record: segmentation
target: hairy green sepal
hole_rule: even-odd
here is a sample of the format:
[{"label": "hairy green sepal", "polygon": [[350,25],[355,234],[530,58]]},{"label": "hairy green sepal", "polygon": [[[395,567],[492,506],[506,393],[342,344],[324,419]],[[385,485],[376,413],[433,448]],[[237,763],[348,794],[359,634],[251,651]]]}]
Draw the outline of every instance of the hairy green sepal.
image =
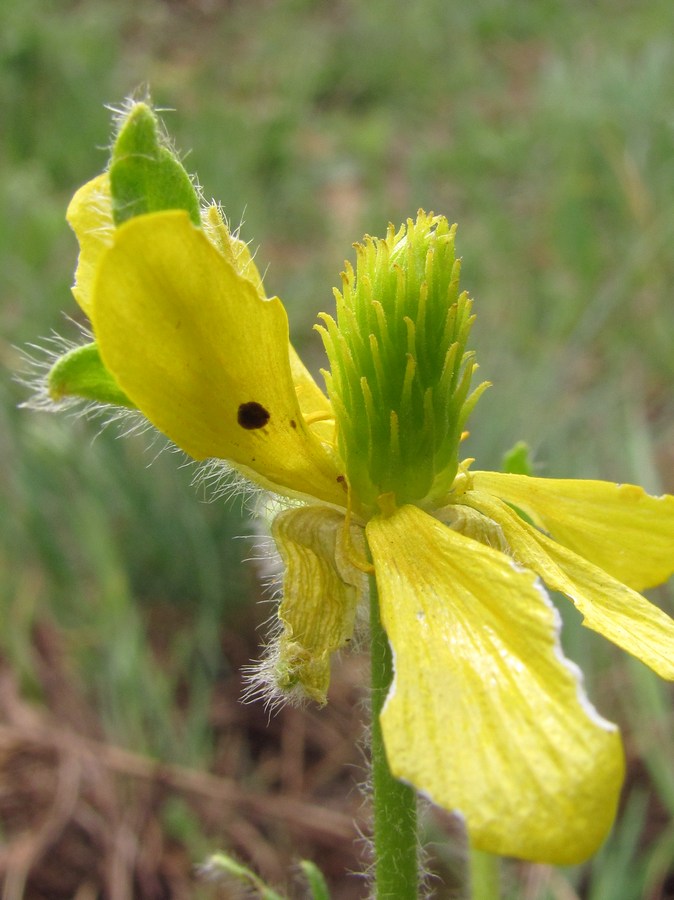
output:
[{"label": "hairy green sepal", "polygon": [[171,209],[185,209],[195,225],[200,225],[200,210],[198,194],[190,177],[180,162],[163,133],[157,116],[149,105],[141,102],[133,104],[123,119],[113,147],[109,172],[113,205],[113,217],[116,227],[137,215]]},{"label": "hairy green sepal", "polygon": [[112,375],[103,364],[96,343],[91,343],[84,346],[75,348],[61,356],[50,369],[47,380],[48,389],[51,399],[57,402],[67,397],[76,397],[109,405],[136,408],[133,403],[120,388]]},{"label": "hairy green sepal", "polygon": [[319,325],[332,369],[324,374],[337,419],[339,448],[353,492],[362,506],[376,511],[384,495],[393,495],[397,504],[412,503],[432,508],[448,494],[457,471],[459,445],[464,425],[486,383],[470,393],[471,378],[476,367],[473,353],[465,349],[473,319],[468,294],[459,292],[460,262],[454,257],[455,226],[450,227],[446,219],[419,212],[416,221],[410,220],[396,232],[391,225],[385,239],[366,238],[357,248],[356,271],[348,264],[342,279],[342,291],[336,290],[337,321],[323,314],[324,327]]}]

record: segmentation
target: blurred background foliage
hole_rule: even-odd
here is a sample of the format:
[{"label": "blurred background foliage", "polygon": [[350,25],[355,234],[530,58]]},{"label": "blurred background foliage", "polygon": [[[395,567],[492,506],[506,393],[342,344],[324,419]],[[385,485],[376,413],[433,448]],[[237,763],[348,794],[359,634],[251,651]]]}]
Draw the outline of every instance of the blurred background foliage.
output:
[{"label": "blurred background foliage", "polygon": [[[367,232],[377,235],[424,207],[458,221],[464,285],[476,299],[475,343],[483,376],[494,383],[473,416],[467,451],[483,467],[497,467],[503,453],[519,439],[529,442],[540,474],[636,481],[653,491],[674,490],[674,164],[674,5],[668,0],[475,1],[470,3],[332,0],[5,0],[0,11],[0,364],[0,603],[4,619],[0,647],[26,699],[47,702],[36,668],[35,629],[46,621],[57,631],[72,676],[95,707],[108,741],[174,763],[208,769],[215,753],[210,714],[215,689],[232,667],[222,630],[253,627],[269,613],[251,605],[260,595],[255,567],[241,564],[251,543],[232,539],[254,529],[235,504],[206,503],[179,456],[149,450],[147,437],[118,440],[116,432],[86,421],[18,410],[26,389],[14,381],[25,346],[55,331],[75,337],[77,312],[69,293],[77,250],[63,215],[73,190],[105,166],[112,105],[148,85],[172,135],[191,170],[253,244],[270,293],[278,293],[289,308],[294,341],[316,372],[325,363],[313,324],[319,311],[332,308],[331,290],[354,241]],[[624,812],[606,849],[587,867],[563,873],[515,865],[506,872],[512,897],[656,898],[674,896],[674,746],[670,690],[578,626],[577,617],[564,608],[567,651],[582,664],[597,705],[624,724],[630,769]],[[215,841],[186,811],[179,832],[194,860]],[[456,865],[445,838],[428,826],[441,874]],[[672,595],[664,588],[655,598],[672,612]]]}]

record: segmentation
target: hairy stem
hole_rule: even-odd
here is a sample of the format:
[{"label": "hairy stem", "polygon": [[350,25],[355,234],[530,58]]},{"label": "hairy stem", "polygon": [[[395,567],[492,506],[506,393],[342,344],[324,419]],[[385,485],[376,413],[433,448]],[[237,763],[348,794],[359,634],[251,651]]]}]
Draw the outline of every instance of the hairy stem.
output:
[{"label": "hairy stem", "polygon": [[379,717],[393,678],[393,667],[391,650],[380,620],[377,588],[374,576],[370,576],[371,678],[371,702],[372,708],[371,751],[374,817],[375,900],[418,900],[419,884],[416,792],[412,788],[393,777],[388,766]]}]

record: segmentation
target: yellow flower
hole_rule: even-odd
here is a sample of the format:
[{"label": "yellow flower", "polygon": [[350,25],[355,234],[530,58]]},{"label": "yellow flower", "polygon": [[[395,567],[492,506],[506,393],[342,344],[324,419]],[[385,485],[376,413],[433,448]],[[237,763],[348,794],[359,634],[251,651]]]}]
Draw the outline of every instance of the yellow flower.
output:
[{"label": "yellow flower", "polygon": [[[68,212],[81,246],[75,296],[90,319],[104,365],[127,397],[162,432],[195,459],[221,458],[263,488],[297,501],[275,517],[272,531],[285,566],[280,635],[266,670],[278,687],[325,702],[331,654],[351,640],[357,608],[367,591],[368,552],[378,589],[382,621],[394,653],[395,677],[381,720],[390,769],[438,804],[463,816],[474,847],[494,853],[559,864],[577,863],[596,851],[613,821],[623,776],[623,753],[617,727],[601,717],[584,694],[580,672],[561,652],[558,615],[539,581],[567,596],[583,614],[584,622],[670,680],[674,678],[674,622],[637,592],[666,580],[674,569],[674,497],[649,497],[639,487],[595,481],[558,480],[476,471],[443,455],[441,440],[426,449],[432,475],[417,478],[414,443],[407,451],[398,416],[384,406],[380,437],[367,421],[382,409],[357,368],[355,350],[337,346],[340,326],[326,319],[324,335],[329,352],[354,365],[354,384],[362,386],[360,423],[365,444],[388,436],[396,451],[387,462],[348,436],[348,385],[336,397],[337,370],[329,376],[332,403],[326,398],[289,344],[287,316],[279,298],[267,298],[247,246],[229,233],[216,207],[206,209],[200,229],[183,210],[143,214],[114,227],[107,174],[80,189]],[[435,274],[427,250],[433,234],[443,236],[430,255],[442,253],[454,237],[445,220],[420,214],[416,222],[358,250],[364,267],[382,252],[399,284],[403,267],[418,265],[424,293]],[[379,362],[399,310],[386,304],[378,274],[369,270],[372,315],[383,325],[378,338],[363,338],[376,360],[369,380],[385,378],[385,364]],[[442,400],[469,406],[468,380],[474,366],[467,355]],[[437,420],[436,396],[429,389],[418,396],[420,430]],[[413,399],[412,379],[421,364],[409,349],[398,389]],[[399,323],[412,347],[419,324],[405,314]],[[342,309],[357,277],[348,269],[344,282]]]}]

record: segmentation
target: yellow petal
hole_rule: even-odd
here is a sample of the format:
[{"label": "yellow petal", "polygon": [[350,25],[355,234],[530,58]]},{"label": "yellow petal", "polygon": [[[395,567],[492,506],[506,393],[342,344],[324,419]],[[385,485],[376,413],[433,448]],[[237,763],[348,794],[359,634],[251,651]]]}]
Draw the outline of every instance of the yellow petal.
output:
[{"label": "yellow petal", "polygon": [[250,281],[260,297],[265,300],[266,296],[263,284],[262,278],[250,252],[248,244],[231,232],[220,207],[216,203],[211,203],[202,214],[203,227],[206,235],[238,273]]},{"label": "yellow petal", "polygon": [[645,493],[641,487],[600,481],[534,478],[520,475],[475,471],[473,478],[474,489],[493,494],[523,510],[538,525],[546,530],[559,542],[595,564],[622,582],[639,591],[664,582],[674,571],[674,496],[653,497]]},{"label": "yellow petal", "polygon": [[153,424],[193,458],[224,458],[266,487],[290,495],[307,495],[341,506],[347,505],[343,482],[335,460],[317,438],[310,433],[300,412],[289,363],[287,315],[279,299],[262,300],[250,282],[238,274],[183,211],[169,211],[134,218],[115,231],[113,246],[102,256],[94,288],[92,320],[103,360],[124,391]]},{"label": "yellow petal", "polygon": [[463,815],[474,847],[488,852],[555,864],[577,863],[595,852],[612,824],[623,774],[623,756],[617,729],[598,715],[583,693],[578,669],[563,657],[558,639],[559,617],[532,572],[520,570],[504,554],[453,531],[415,507],[405,505],[388,518],[375,518],[367,524],[367,537],[374,560],[383,622],[394,652],[395,679],[380,720],[392,773],[416,786],[438,804]]},{"label": "yellow petal", "polygon": [[106,172],[88,182],[75,193],[68,207],[66,218],[76,235],[80,246],[80,251],[74,284],[72,291],[77,302],[86,314],[90,315],[92,289],[96,269],[102,255],[111,244],[114,228],[109,178]]},{"label": "yellow petal", "polygon": [[[249,280],[262,300],[266,300],[267,296],[259,270],[255,264],[248,244],[230,230],[219,206],[213,202],[203,214],[204,229],[206,236],[238,273]],[[330,402],[321,390],[291,344],[288,348],[290,356],[290,367],[300,408],[311,429],[322,440],[334,446],[335,423]]]},{"label": "yellow petal", "polygon": [[559,591],[571,599],[584,617],[583,624],[596,631],[639,659],[664,678],[674,681],[674,621],[661,610],[643,597],[579,555],[552,540],[524,521],[503,502],[486,494],[475,491],[464,494],[464,501],[480,511],[500,525],[514,558],[520,563],[536,571],[551,589]]},{"label": "yellow petal", "polygon": [[[251,282],[261,299],[267,299],[262,279],[247,243],[231,232],[219,206],[212,203],[203,214],[203,221],[205,234],[238,273]],[[290,367],[302,413],[309,423],[316,422],[311,428],[321,439],[334,444],[334,419],[331,406],[327,398],[320,389],[293,347],[289,344]]]},{"label": "yellow petal", "polygon": [[349,560],[350,551],[364,557],[363,531],[353,528],[346,533],[344,515],[326,507],[309,506],[286,511],[277,516],[273,523],[272,532],[285,567],[282,602],[278,611],[283,630],[273,660],[275,666],[274,677],[278,687],[285,692],[296,688],[316,702],[325,703],[329,683],[331,655],[349,642],[353,634],[357,603],[364,591],[364,575]]}]

